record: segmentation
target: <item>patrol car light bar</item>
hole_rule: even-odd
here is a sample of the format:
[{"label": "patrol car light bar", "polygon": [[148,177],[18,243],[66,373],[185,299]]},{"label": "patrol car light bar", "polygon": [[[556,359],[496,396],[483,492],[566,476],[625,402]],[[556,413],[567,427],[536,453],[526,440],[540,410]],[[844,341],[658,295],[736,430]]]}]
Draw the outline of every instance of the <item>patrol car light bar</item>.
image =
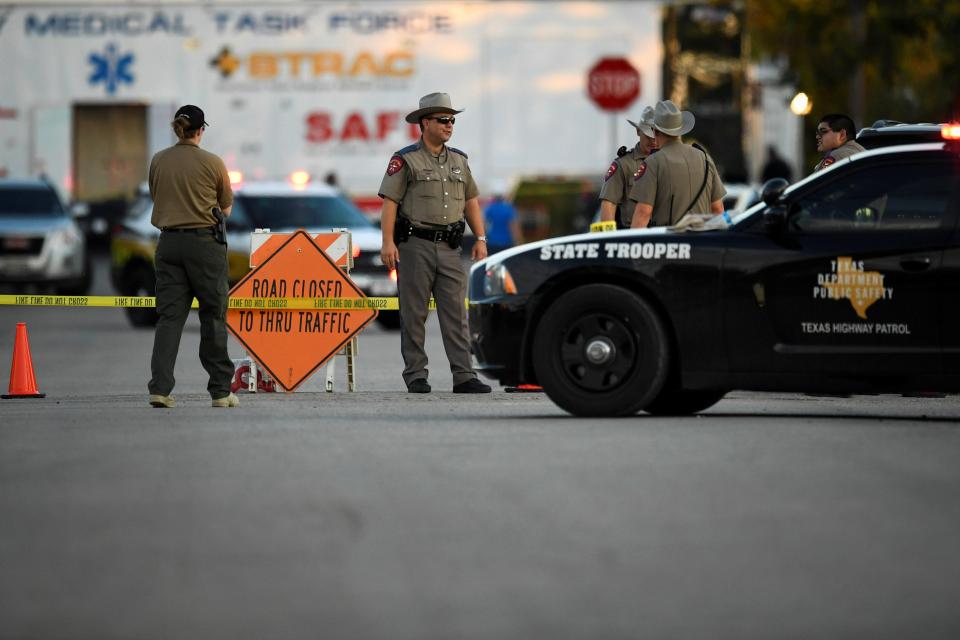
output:
[{"label": "patrol car light bar", "polygon": [[960,124],[951,123],[943,125],[941,132],[942,137],[946,140],[960,140]]}]

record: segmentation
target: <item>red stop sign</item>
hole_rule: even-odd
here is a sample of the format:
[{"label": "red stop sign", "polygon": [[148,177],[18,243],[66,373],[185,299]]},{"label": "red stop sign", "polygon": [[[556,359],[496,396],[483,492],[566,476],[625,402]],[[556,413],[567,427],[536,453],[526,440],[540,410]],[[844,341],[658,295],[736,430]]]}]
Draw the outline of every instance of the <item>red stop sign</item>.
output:
[{"label": "red stop sign", "polygon": [[599,61],[590,69],[587,79],[587,92],[592,101],[600,108],[607,111],[619,111],[623,110],[632,104],[640,94],[640,74],[626,58],[604,58]]}]

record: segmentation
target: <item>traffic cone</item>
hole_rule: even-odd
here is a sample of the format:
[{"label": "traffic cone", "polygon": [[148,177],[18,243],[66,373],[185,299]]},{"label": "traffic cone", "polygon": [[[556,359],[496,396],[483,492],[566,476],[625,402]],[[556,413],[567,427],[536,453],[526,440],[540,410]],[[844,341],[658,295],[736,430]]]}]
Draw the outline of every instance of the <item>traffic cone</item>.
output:
[{"label": "traffic cone", "polygon": [[28,339],[26,323],[17,323],[8,394],[0,396],[4,399],[29,398],[42,398],[46,395],[39,392],[34,373]]}]

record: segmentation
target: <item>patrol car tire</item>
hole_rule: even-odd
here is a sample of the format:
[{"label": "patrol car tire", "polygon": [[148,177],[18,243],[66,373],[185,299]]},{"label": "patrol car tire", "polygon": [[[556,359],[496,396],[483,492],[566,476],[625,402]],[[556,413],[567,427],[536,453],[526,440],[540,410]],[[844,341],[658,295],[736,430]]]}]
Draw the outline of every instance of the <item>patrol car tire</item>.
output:
[{"label": "patrol car tire", "polygon": [[380,311],[377,316],[376,321],[383,328],[389,330],[400,330],[401,326],[400,316],[398,311]]},{"label": "patrol car tire", "polygon": [[569,413],[579,416],[605,417],[634,415],[653,401],[664,386],[669,371],[670,343],[663,322],[653,307],[637,294],[617,286],[597,284],[578,287],[553,302],[545,312],[535,334],[533,346],[533,364],[537,379],[550,399]]},{"label": "patrol car tire", "polygon": [[645,411],[653,415],[664,416],[677,416],[690,415],[709,408],[721,400],[727,392],[705,390],[665,390],[646,407]]},{"label": "patrol car tire", "polygon": [[[156,290],[155,274],[146,267],[138,267],[129,277],[127,281],[127,289],[123,294],[130,296],[155,296]],[[133,327],[154,327],[158,321],[156,309],[152,307],[138,308],[127,307],[125,310],[129,321]]]}]

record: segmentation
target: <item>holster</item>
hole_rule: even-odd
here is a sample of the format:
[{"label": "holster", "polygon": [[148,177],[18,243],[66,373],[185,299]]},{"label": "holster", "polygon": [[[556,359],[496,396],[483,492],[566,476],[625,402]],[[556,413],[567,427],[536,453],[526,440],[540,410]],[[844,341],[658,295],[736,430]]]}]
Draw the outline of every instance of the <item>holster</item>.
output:
[{"label": "holster", "polygon": [[216,221],[216,224],[213,229],[213,234],[216,241],[221,244],[227,246],[226,229],[226,218],[218,207],[212,207],[212,213]]},{"label": "holster", "polygon": [[411,234],[412,224],[410,220],[398,212],[395,220],[393,236],[395,244],[398,245],[408,240]]},{"label": "holster", "polygon": [[461,246],[465,228],[465,221],[461,219],[457,222],[449,226],[449,233],[448,244],[451,249],[457,249]]}]

